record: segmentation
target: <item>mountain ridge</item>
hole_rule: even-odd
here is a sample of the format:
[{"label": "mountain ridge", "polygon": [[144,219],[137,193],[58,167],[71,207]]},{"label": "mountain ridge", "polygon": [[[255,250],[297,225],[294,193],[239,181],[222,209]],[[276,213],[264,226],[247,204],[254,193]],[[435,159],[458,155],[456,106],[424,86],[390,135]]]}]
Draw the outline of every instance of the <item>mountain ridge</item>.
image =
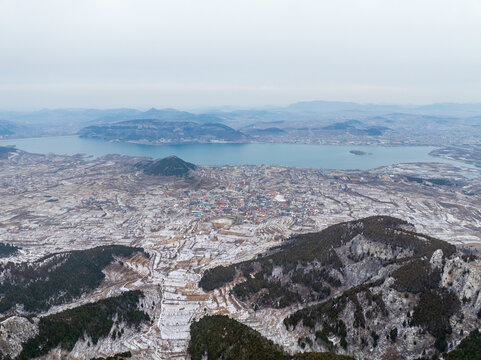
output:
[{"label": "mountain ridge", "polygon": [[242,142],[247,140],[247,136],[241,132],[233,129],[229,126],[217,123],[203,123],[181,121],[177,122],[171,121],[165,121],[154,119],[135,119],[109,124],[88,126],[80,130],[78,134],[82,137],[93,138],[114,141],[121,141],[151,144],[186,143],[225,142]]},{"label": "mountain ridge", "polygon": [[481,276],[476,269],[480,262],[476,258],[460,253],[455,246],[435,238],[415,232],[412,225],[400,219],[384,216],[375,216],[331,226],[317,233],[296,235],[288,239],[281,245],[251,260],[226,266],[220,266],[207,270],[198,284],[206,291],[230,289],[230,296],[256,311],[271,309],[289,314],[283,318],[285,330],[282,336],[298,338],[300,347],[309,351],[326,351],[355,357],[397,359],[414,359],[426,352],[430,355],[443,352],[463,337],[463,333],[481,327]]},{"label": "mountain ridge", "polygon": [[196,170],[196,165],[185,161],[175,156],[169,156],[164,158],[153,160],[148,160],[140,162],[136,164],[136,168],[143,170],[144,174],[159,176],[175,176],[180,177],[185,176],[192,170]]}]

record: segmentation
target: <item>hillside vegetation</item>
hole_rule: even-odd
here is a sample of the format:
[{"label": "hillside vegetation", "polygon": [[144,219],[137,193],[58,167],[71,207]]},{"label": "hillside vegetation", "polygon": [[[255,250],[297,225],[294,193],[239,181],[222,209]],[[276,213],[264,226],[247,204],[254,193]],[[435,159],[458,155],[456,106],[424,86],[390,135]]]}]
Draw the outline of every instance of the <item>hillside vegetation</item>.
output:
[{"label": "hillside vegetation", "polygon": [[2,243],[0,243],[0,258],[5,257],[7,257],[16,253],[18,253],[17,252],[19,248],[13,245]]},{"label": "hillside vegetation", "polygon": [[47,256],[32,263],[16,263],[10,262],[0,265],[0,272],[5,275],[0,285],[0,313],[5,313],[19,305],[23,306],[25,311],[32,312],[47,310],[50,306],[67,303],[96,288],[100,285],[105,276],[102,270],[114,261],[114,257],[128,257],[138,252],[144,252],[139,248],[116,245],[98,247],[86,250],[60,253]]},{"label": "hillside vegetation", "polygon": [[476,329],[471,332],[465,339],[463,339],[456,349],[444,355],[443,356],[445,360],[464,360],[481,359],[481,335],[480,331]]},{"label": "hillside vegetation", "polygon": [[354,359],[349,357],[326,353],[299,354],[292,356],[286,353],[280,346],[265,338],[257,331],[226,316],[218,315],[206,316],[195,322],[191,326],[191,339],[188,350],[192,360],[200,360],[206,358],[210,360],[224,359],[235,360],[259,359],[266,360],[288,360],[292,359],[307,360],[349,360]]},{"label": "hillside vegetation", "polygon": [[96,345],[100,339],[108,336],[113,331],[112,336],[121,337],[124,331],[119,324],[124,324],[128,327],[138,327],[144,322],[150,321],[149,316],[142,311],[138,311],[138,303],[143,294],[139,291],[130,291],[117,296],[63,311],[40,319],[38,335],[27,341],[17,359],[22,360],[30,359],[47,354],[50,350],[59,346],[64,350],[71,351],[79,339],[86,340]]},{"label": "hillside vegetation", "polygon": [[226,266],[220,266],[206,270],[198,284],[207,292],[232,282],[230,294],[256,311],[265,308],[289,308],[293,310],[284,320],[285,329],[295,336],[303,335],[297,339],[300,349],[352,354],[361,353],[376,357],[398,351],[398,345],[408,348],[412,356],[419,355],[424,351],[431,353],[443,353],[462,337],[461,329],[468,331],[481,324],[481,312],[477,305],[477,289],[481,290],[481,284],[476,276],[479,262],[475,257],[458,254],[454,245],[427,235],[416,233],[413,226],[400,219],[384,216],[376,216],[331,226],[320,232],[293,236],[280,245],[251,260]]},{"label": "hillside vegetation", "polygon": [[[330,295],[331,291],[341,286],[344,280],[344,264],[341,260],[337,250],[350,242],[357,236],[361,235],[373,242],[411,254],[409,258],[419,259],[423,257],[430,257],[436,249],[442,249],[444,254],[449,256],[455,252],[455,247],[443,241],[406,230],[408,223],[397,218],[376,216],[355,221],[333,225],[320,232],[298,235],[286,240],[284,244],[272,250],[272,253],[259,258],[225,267],[221,266],[206,271],[199,284],[204,290],[209,291],[232,281],[236,272],[243,274],[243,281],[233,287],[233,294],[241,300],[246,301],[255,298],[253,306],[258,307],[266,306],[280,308],[297,303],[322,300]],[[402,260],[402,258],[379,258],[380,263],[388,264]],[[353,261],[359,261],[356,254],[348,253]]]},{"label": "hillside vegetation", "polygon": [[170,156],[165,158],[159,159],[152,161],[144,161],[137,164],[136,163],[136,167],[140,169],[145,173],[149,175],[164,176],[186,176],[190,170],[196,170],[196,165],[185,161],[175,156]]}]

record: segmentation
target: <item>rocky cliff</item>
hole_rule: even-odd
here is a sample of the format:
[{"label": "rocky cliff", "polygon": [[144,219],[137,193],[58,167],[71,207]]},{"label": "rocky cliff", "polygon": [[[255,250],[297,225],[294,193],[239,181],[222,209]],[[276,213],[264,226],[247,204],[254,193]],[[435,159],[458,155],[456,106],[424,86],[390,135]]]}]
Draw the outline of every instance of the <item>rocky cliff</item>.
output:
[{"label": "rocky cliff", "polygon": [[464,254],[446,242],[415,232],[411,225],[399,219],[387,217],[372,217],[332,226],[318,233],[295,236],[280,246],[255,259],[221,268],[214,268],[205,272],[200,284],[206,291],[227,286],[238,301],[259,311],[268,308],[277,309],[285,315],[278,321],[283,321],[286,335],[298,338],[299,351],[328,351],[357,358],[378,359],[413,359],[445,352],[453,348],[472,331],[481,327],[481,262],[477,257]]}]

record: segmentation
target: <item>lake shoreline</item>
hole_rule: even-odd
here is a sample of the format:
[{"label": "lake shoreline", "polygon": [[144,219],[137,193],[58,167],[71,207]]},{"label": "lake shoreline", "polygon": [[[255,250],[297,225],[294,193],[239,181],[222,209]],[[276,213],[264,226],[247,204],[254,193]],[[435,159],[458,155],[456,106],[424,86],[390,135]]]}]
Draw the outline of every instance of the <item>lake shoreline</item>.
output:
[{"label": "lake shoreline", "polygon": [[441,148],[445,146],[440,144],[421,143],[409,144],[377,143],[376,144],[363,142],[348,142],[343,144],[326,142],[318,143],[308,142],[310,143],[292,142],[273,142],[275,141],[267,142],[252,141],[236,142],[222,141],[200,142],[187,142],[165,143],[153,143],[137,141],[116,141],[92,137],[86,137],[73,134],[74,135],[63,135],[27,137],[9,138],[4,139],[0,137],[0,147],[2,142],[15,141],[23,141],[43,139],[70,138],[77,138],[102,141],[121,144],[131,144],[162,147],[163,146],[188,145],[203,144],[274,144],[297,145],[329,146],[346,146],[357,147],[361,146],[366,147],[424,147]]},{"label": "lake shoreline", "polygon": [[[464,163],[429,155],[437,147],[431,146],[409,145],[352,145],[281,143],[223,143],[215,142],[206,143],[149,145],[84,138],[77,136],[55,136],[51,137],[28,138],[0,140],[0,145],[15,145],[17,149],[33,153],[42,154],[74,155],[79,154],[96,157],[112,154],[157,158],[175,155],[189,162],[201,165],[267,165],[306,168],[350,170],[365,170],[403,163],[447,163],[460,167],[470,167]],[[352,153],[353,149],[357,152],[369,153],[369,156],[362,156]]]}]

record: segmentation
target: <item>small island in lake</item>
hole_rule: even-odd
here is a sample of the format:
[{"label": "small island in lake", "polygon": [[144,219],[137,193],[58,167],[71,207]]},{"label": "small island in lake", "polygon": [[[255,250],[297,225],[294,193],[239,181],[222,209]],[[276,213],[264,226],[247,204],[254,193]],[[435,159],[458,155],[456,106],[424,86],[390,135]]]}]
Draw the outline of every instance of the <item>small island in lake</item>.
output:
[{"label": "small island in lake", "polygon": [[363,151],[357,150],[350,150],[349,152],[352,154],[361,156],[364,155],[372,155],[372,153],[368,153]]}]

